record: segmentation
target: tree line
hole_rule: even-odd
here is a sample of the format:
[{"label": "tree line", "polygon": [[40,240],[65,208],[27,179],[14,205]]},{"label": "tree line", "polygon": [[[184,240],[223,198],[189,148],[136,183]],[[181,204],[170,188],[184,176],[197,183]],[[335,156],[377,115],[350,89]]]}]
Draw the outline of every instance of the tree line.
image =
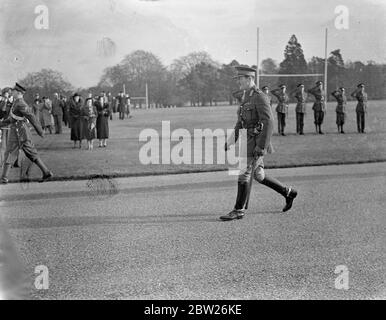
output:
[{"label": "tree line", "polygon": [[[228,64],[221,64],[214,60],[206,51],[194,52],[174,60],[169,66],[165,66],[157,56],[150,52],[142,50],[137,50],[127,55],[117,64],[105,69],[97,85],[89,88],[74,88],[60,72],[48,69],[44,69],[38,72],[30,73],[20,82],[35,92],[39,92],[46,95],[51,95],[55,92],[66,94],[76,91],[98,94],[102,91],[111,91],[114,95],[123,90],[123,84],[131,97],[143,97],[145,93],[145,87],[147,83],[149,90],[149,102],[159,106],[175,105],[180,106],[187,104],[194,106],[216,105],[220,102],[235,103],[231,93],[238,89],[234,79],[235,73],[234,67],[241,64],[235,59]],[[355,89],[358,83],[362,82],[366,84],[366,90],[370,99],[386,99],[386,64],[378,64],[373,61],[361,62],[344,61],[340,48],[329,53],[328,62],[328,80],[327,87],[330,92],[343,85],[348,91]],[[260,67],[260,74],[277,74],[279,77],[260,77],[260,86],[267,85],[271,88],[277,87],[281,83],[285,83],[291,92],[301,81],[307,87],[313,86],[316,80],[323,80],[322,77],[280,77],[280,74],[324,73],[324,58],[314,56],[307,62],[302,48],[295,35],[292,35],[285,48],[283,61],[279,63],[270,58],[263,60]]]}]

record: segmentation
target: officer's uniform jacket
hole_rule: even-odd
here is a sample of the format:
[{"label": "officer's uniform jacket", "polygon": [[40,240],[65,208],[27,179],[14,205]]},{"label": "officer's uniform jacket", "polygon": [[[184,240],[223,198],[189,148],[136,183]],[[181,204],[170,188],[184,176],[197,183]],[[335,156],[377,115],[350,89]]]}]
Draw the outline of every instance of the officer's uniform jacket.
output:
[{"label": "officer's uniform jacket", "polygon": [[32,135],[29,128],[27,124],[27,120],[35,129],[37,133],[41,136],[43,135],[43,131],[41,127],[33,114],[30,110],[24,99],[20,98],[15,100],[10,110],[8,118],[0,122],[0,127],[4,126],[9,125],[10,129],[8,141],[10,142],[8,143],[17,142],[21,144],[27,141],[32,141]]},{"label": "officer's uniform jacket", "polygon": [[332,92],[331,95],[334,96],[338,103],[338,104],[336,108],[336,112],[339,113],[346,113],[347,98],[345,94],[343,94],[339,91],[335,90],[337,91]]},{"label": "officer's uniform jacket", "polygon": [[358,91],[352,94],[352,96],[356,98],[358,102],[356,109],[356,112],[365,113],[367,110],[367,106],[368,96],[366,92],[362,92]]},{"label": "officer's uniform jacket", "polygon": [[315,87],[307,91],[315,97],[315,101],[313,107],[311,108],[315,111],[325,111],[325,101],[324,94],[325,94],[324,90],[319,88],[320,87]]},{"label": "officer's uniform jacket", "polygon": [[289,98],[287,94],[282,92],[281,89],[276,89],[271,91],[271,92],[278,100],[278,104],[276,108],[276,112],[281,113],[288,113],[288,108]]},{"label": "officer's uniform jacket", "polygon": [[295,110],[296,113],[306,113],[306,104],[307,94],[304,90],[303,94],[299,89],[295,94],[294,96],[297,100],[297,104]]},{"label": "officer's uniform jacket", "polygon": [[271,137],[273,133],[273,116],[269,100],[266,94],[257,88],[253,87],[245,91],[241,99],[241,104],[237,112],[238,119],[235,128],[235,134],[234,141],[230,141],[230,143],[236,142],[238,138],[240,129],[247,129],[247,157],[255,157],[254,151],[257,149],[264,153],[271,153],[273,150],[271,143]]}]

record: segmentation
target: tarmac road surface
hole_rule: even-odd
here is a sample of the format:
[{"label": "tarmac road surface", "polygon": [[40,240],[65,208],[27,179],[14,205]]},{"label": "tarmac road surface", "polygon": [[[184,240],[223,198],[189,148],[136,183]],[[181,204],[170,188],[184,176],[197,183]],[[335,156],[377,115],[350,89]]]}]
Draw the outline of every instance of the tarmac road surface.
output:
[{"label": "tarmac road surface", "polygon": [[[254,183],[249,210],[244,219],[230,222],[220,222],[218,217],[232,209],[236,195],[236,178],[223,172],[87,181],[72,181],[6,185],[0,187],[0,211],[9,233],[6,241],[12,241],[22,262],[29,287],[29,297],[36,299],[314,299],[386,299],[386,163],[366,164],[267,170],[267,173],[297,188],[299,193],[292,210],[285,214],[280,213],[285,201],[282,197],[264,186]],[[35,267],[45,265],[49,273],[49,288],[38,290],[35,286]],[[335,288],[336,279],[343,276],[343,283],[348,284],[348,290]],[[0,268],[4,275],[7,265],[3,263]],[[334,273],[339,265],[343,273]]]}]

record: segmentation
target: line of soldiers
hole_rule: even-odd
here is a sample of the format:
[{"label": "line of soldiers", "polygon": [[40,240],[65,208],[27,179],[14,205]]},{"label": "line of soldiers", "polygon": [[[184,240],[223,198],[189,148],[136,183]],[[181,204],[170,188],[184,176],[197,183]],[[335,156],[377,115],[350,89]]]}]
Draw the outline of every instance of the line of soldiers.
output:
[{"label": "line of soldiers", "polygon": [[[304,135],[304,116],[306,113],[306,102],[308,95],[307,93],[313,95],[315,100],[312,108],[314,112],[314,121],[316,133],[323,134],[322,127],[326,111],[325,94],[322,81],[317,81],[314,87],[306,91],[304,84],[300,83],[295,90],[287,94],[286,89],[286,85],[282,84],[276,89],[269,91],[269,87],[265,86],[261,90],[269,96],[269,92],[276,97],[278,101],[276,109],[278,124],[278,134],[285,136],[284,130],[286,125],[286,118],[288,115],[289,97],[292,96],[296,97],[297,102],[295,110],[296,114],[296,133],[300,135]],[[368,97],[365,91],[365,84],[360,83],[355,91],[350,95],[358,101],[356,109],[357,117],[357,125],[358,133],[365,133],[365,116],[367,112],[367,103]],[[345,123],[347,99],[344,86],[330,93],[337,100],[336,113],[336,122],[339,133],[345,133],[343,127]],[[270,102],[272,106],[272,100]]]}]

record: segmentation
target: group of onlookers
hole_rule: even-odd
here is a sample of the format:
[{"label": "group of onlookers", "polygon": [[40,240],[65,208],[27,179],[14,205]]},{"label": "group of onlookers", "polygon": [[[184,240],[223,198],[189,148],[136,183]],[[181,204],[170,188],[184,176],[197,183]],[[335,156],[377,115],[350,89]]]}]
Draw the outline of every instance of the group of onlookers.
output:
[{"label": "group of onlookers", "polygon": [[93,150],[93,141],[96,137],[99,141],[99,147],[106,147],[109,136],[109,118],[112,114],[112,110],[108,101],[105,96],[102,95],[96,98],[88,97],[83,101],[82,97],[77,93],[75,93],[68,102],[71,133],[71,139],[74,143],[73,148],[76,148],[76,143],[81,148],[83,138],[87,140],[87,146],[88,150]]},{"label": "group of onlookers", "polygon": [[[276,97],[278,103],[276,109],[278,124],[278,134],[285,136],[284,129],[286,125],[286,119],[288,114],[289,96],[292,95],[296,98],[297,102],[295,110],[296,114],[296,130],[297,134],[304,135],[304,116],[306,113],[306,105],[308,94],[311,94],[314,98],[314,103],[312,108],[314,113],[314,121],[316,133],[323,134],[321,127],[322,126],[326,110],[325,97],[325,92],[322,81],[318,81],[314,87],[306,91],[304,84],[300,83],[295,90],[287,94],[285,84],[281,84],[277,89],[270,91],[268,87],[264,86],[261,90],[269,96],[269,93]],[[357,117],[357,125],[358,133],[365,133],[365,116],[367,112],[367,103],[368,97],[365,91],[365,84],[360,83],[355,91],[350,95],[358,101],[356,109]],[[344,86],[332,91],[331,94],[337,101],[336,112],[336,123],[339,133],[345,133],[343,129],[346,118],[346,109],[347,99]]]},{"label": "group of onlookers", "polygon": [[[44,131],[48,133],[62,134],[63,130],[63,124],[71,129],[70,137],[74,143],[73,148],[82,147],[82,140],[87,140],[87,150],[93,149],[93,139],[99,139],[99,147],[106,147],[109,136],[109,119],[113,120],[113,113],[119,113],[119,119],[131,118],[130,109],[130,98],[128,94],[120,92],[117,97],[112,97],[111,93],[102,92],[98,97],[89,92],[84,99],[78,92],[68,98],[55,92],[52,99],[47,96],[40,97],[37,92],[34,97],[33,103],[29,105],[36,119],[39,123]],[[4,89],[0,97],[0,119],[6,117],[9,113],[13,102],[13,98],[9,89]]]}]

